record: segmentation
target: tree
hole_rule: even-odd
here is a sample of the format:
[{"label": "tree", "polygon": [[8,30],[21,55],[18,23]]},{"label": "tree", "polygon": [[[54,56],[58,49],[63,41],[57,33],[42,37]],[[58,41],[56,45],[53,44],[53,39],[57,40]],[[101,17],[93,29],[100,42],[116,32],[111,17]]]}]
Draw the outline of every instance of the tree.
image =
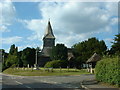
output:
[{"label": "tree", "polygon": [[116,54],[114,53],[119,54],[120,54],[120,34],[116,35],[115,36],[114,41],[110,51],[111,54]]},{"label": "tree", "polygon": [[104,52],[105,54],[105,52],[107,48],[104,41],[102,40],[100,41],[94,37],[93,38],[89,38],[88,40],[81,42],[78,43],[72,46],[73,50],[73,53],[75,57],[75,64],[76,62],[75,66],[79,68],[81,68],[82,63],[86,63],[87,60],[95,53],[102,55]]},{"label": "tree", "polygon": [[6,53],[4,49],[0,49],[1,58],[0,58],[2,61],[2,71],[6,69],[8,67],[4,64],[6,63],[7,56],[8,58],[8,53]]},{"label": "tree", "polygon": [[19,67],[23,67],[23,63],[21,58],[22,54],[22,51],[19,51],[18,54],[18,59],[19,57],[18,62]]},{"label": "tree", "polygon": [[14,43],[13,45],[11,45],[9,53],[5,63],[6,66],[9,67],[13,65],[13,64],[18,65],[18,59],[19,61],[18,54],[18,49],[19,48],[15,47]]},{"label": "tree", "polygon": [[10,49],[9,54],[13,55],[17,54],[18,50],[18,48],[14,46],[16,45],[14,44],[12,45],[11,45]]},{"label": "tree", "polygon": [[14,63],[14,65],[18,65],[18,57],[15,55],[13,55],[9,54],[6,62],[5,63],[7,67],[9,67],[13,65]]},{"label": "tree", "polygon": [[29,47],[25,48],[22,52],[21,57],[22,63],[23,61],[23,66],[27,66],[29,63],[30,67],[32,64],[32,67],[35,63],[35,49],[34,48],[30,48]]},{"label": "tree", "polygon": [[58,44],[52,48],[51,55],[50,56],[52,60],[67,60],[68,55],[68,51],[66,46],[63,44]]}]

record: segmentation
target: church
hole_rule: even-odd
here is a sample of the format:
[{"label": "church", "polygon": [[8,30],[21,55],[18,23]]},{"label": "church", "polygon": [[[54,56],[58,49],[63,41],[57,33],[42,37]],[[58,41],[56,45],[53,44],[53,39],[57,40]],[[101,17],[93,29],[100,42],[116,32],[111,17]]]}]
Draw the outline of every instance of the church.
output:
[{"label": "church", "polygon": [[[55,37],[53,33],[52,27],[50,21],[51,20],[49,20],[46,28],[44,37],[43,38],[43,47],[41,51],[38,55],[38,63],[37,63],[39,67],[44,67],[44,66],[47,62],[51,60],[50,58],[50,54],[53,46],[55,46]],[[72,51],[69,47],[68,50],[68,59],[69,61],[75,56],[72,55]]]},{"label": "church", "polygon": [[55,37],[53,33],[52,27],[49,19],[48,24],[46,28],[45,33],[45,34],[43,38],[43,48],[39,54],[38,57],[38,64],[41,68],[42,67],[46,64],[46,62],[50,61],[50,55],[52,47],[55,46]]}]

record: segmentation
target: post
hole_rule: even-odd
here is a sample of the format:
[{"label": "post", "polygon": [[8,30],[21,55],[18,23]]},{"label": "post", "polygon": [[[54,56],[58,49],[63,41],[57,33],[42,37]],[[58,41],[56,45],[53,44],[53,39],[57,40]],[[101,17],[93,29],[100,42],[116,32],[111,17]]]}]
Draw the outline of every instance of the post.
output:
[{"label": "post", "polygon": [[31,65],[31,69],[33,72],[33,67]]},{"label": "post", "polygon": [[28,63],[27,68],[29,71],[29,65]]},{"label": "post", "polygon": [[69,66],[67,66],[68,71],[69,73]]},{"label": "post", "polygon": [[76,73],[76,67],[74,67],[75,71]]},{"label": "post", "polygon": [[60,68],[60,73],[61,71],[61,66]]},{"label": "post", "polygon": [[92,62],[90,65],[90,73],[93,73],[92,68]]}]

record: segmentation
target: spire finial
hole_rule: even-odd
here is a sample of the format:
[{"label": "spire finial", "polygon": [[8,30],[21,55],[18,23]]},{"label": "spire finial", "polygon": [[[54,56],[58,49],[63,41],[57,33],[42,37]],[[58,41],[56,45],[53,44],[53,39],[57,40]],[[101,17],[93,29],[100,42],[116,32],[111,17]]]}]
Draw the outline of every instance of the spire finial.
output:
[{"label": "spire finial", "polygon": [[49,21],[50,23],[50,19],[49,17]]}]

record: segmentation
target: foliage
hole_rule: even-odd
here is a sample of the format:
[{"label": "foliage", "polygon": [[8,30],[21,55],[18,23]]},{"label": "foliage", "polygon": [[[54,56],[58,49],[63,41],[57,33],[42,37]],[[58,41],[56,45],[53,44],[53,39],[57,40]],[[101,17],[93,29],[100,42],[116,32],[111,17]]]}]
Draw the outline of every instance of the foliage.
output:
[{"label": "foliage", "polygon": [[96,79],[99,81],[106,82],[106,83],[115,84],[119,86],[120,86],[120,77],[119,79],[120,75],[120,58],[119,60],[117,55],[116,57],[111,58],[109,57],[105,57],[100,61],[98,62],[95,68],[96,75]]},{"label": "foliage", "polygon": [[67,60],[68,55],[67,52],[68,54],[67,47],[63,44],[58,44],[52,48],[51,55],[50,56],[52,60]]},{"label": "foliage", "polygon": [[120,55],[120,34],[116,35],[115,36],[114,41],[112,47],[110,51],[110,54],[115,54]]},{"label": "foliage", "polygon": [[22,51],[19,51],[18,54],[18,59],[19,57],[18,62],[19,67],[22,67],[23,66],[23,62],[21,58],[22,54]]},{"label": "foliage", "polygon": [[11,55],[16,55],[18,51],[18,48],[14,46],[16,45],[14,44],[12,45],[11,45],[9,53]]},{"label": "foliage", "polygon": [[67,62],[63,60],[53,60],[55,61],[50,61],[45,64],[45,67],[50,67],[54,68],[65,67],[67,66]]},{"label": "foliage", "polygon": [[76,65],[79,69],[81,64],[86,62],[95,52],[98,54],[102,55],[104,52],[105,54],[105,52],[107,48],[104,41],[102,40],[100,41],[94,37],[92,38],[90,38],[86,41],[81,42],[72,46],[73,50],[73,53],[75,57],[75,63],[76,61],[75,67]]},{"label": "foliage", "polygon": [[30,66],[35,64],[35,49],[34,48],[30,48],[28,47],[24,49],[21,53],[21,59],[23,63],[23,66],[27,66],[29,63]]},{"label": "foliage", "polygon": [[13,66],[11,65],[16,64],[17,66],[18,62],[18,57],[15,55],[8,55],[8,57],[5,64],[7,67]]},{"label": "foliage", "polygon": [[18,58],[19,60],[18,55],[18,49],[19,48],[15,47],[14,43],[13,45],[11,45],[9,53],[7,58],[5,62],[4,62],[6,67],[8,68],[9,67],[13,65],[13,64],[17,65],[18,63]]},{"label": "foliage", "polygon": [[18,52],[18,48],[14,46],[16,45],[13,45],[15,44],[11,45],[10,50],[8,55],[3,51],[5,50],[0,51],[4,53],[1,54],[4,54],[5,58],[3,63],[2,66],[2,71],[6,69],[7,68],[11,67],[13,65],[21,67],[23,66],[27,66],[29,63],[29,65],[33,65],[35,62],[35,49],[33,48],[27,48],[29,47],[26,48],[22,51]]}]

